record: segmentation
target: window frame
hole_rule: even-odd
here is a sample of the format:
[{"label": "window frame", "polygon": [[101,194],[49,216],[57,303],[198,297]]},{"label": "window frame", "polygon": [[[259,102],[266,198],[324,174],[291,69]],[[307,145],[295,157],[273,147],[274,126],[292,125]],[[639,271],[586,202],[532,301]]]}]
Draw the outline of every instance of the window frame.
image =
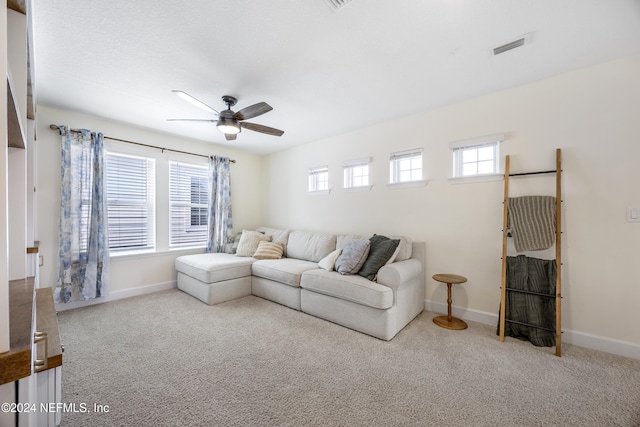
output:
[{"label": "window frame", "polygon": [[[503,166],[501,159],[501,145],[504,140],[504,134],[493,134],[474,138],[455,141],[449,143],[449,147],[452,151],[452,177],[448,180],[452,183],[476,182],[498,180],[503,178],[502,170]],[[477,157],[475,161],[465,162],[468,164],[476,163],[476,171],[480,171],[480,162],[493,161],[493,167],[491,172],[478,172],[464,175],[464,168],[465,164],[464,157],[464,153],[489,147],[493,148],[493,157],[488,160],[482,160]]]},{"label": "window frame", "polygon": [[[371,157],[362,158],[345,161],[342,163],[343,169],[343,191],[369,191],[372,187],[369,182]],[[366,173],[356,176],[358,169],[366,167]],[[354,184],[358,179],[358,178],[362,180],[359,185]]]},{"label": "window frame", "polygon": [[319,166],[310,168],[308,174],[308,192],[312,194],[329,194],[330,190],[329,185],[329,169],[327,165],[323,166]]},{"label": "window frame", "polygon": [[92,191],[94,184],[94,174],[89,172],[92,166],[92,162],[90,160],[90,156],[82,156],[81,159],[82,164],[80,169],[82,174],[89,179],[82,179],[80,186],[80,224],[79,237],[80,239],[76,248],[72,248],[72,259],[76,261],[87,255],[88,247],[89,224],[91,219],[89,214],[91,210]]},{"label": "window frame", "polygon": [[[107,150],[105,154],[105,174],[106,190],[105,195],[107,207],[107,226],[109,230],[109,250],[111,255],[121,255],[151,252],[155,252],[157,247],[156,234],[156,159],[148,156],[130,154],[117,151]],[[145,162],[145,179],[144,190],[141,186],[137,189],[143,191],[146,196],[144,200],[134,200],[110,199],[111,193],[116,191],[113,188],[113,178],[109,176],[110,172],[110,157],[126,158],[140,160]],[[112,240],[115,235],[113,232],[114,225],[110,208],[127,207],[134,207],[137,206],[144,207],[146,211],[145,216],[145,230],[141,234],[146,232],[145,245],[113,246],[116,243]],[[120,176],[120,180],[128,182],[126,188],[131,189],[131,179],[127,179]],[[123,193],[118,193],[119,196]]]},{"label": "window frame", "polygon": [[[418,186],[427,184],[424,175],[424,151],[422,147],[413,149],[396,152],[391,153],[389,159],[389,181],[388,186],[392,188],[397,187]],[[411,163],[408,169],[400,167],[408,160]],[[410,176],[409,179],[402,179],[402,174],[408,172]],[[419,171],[419,177],[414,177],[414,172]],[[419,166],[419,168],[413,166],[414,160]]]},{"label": "window frame", "polygon": [[[208,165],[176,160],[168,160],[169,171],[168,200],[169,205],[168,218],[169,225],[168,234],[168,245],[170,250],[178,249],[207,247],[208,218],[204,224],[193,225],[193,209],[205,209],[205,216],[208,216],[209,200],[209,176]],[[194,179],[205,179],[204,203],[194,202],[194,194],[193,189]],[[177,186],[181,184],[188,187],[189,201],[176,199],[175,196],[183,194]],[[177,215],[176,210],[182,208],[190,208],[187,214]],[[179,224],[181,218],[189,223]],[[202,198],[202,191],[197,194]],[[193,233],[190,237],[189,233]]]}]

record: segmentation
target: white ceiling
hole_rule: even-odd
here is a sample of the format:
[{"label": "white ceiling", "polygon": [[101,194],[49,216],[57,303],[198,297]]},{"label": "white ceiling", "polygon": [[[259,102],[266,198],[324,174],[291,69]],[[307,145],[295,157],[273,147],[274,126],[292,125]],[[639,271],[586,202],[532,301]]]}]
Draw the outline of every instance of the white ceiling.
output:
[{"label": "white ceiling", "polygon": [[[640,0],[354,0],[337,12],[324,0],[196,0],[186,1],[164,0],[33,0],[33,36],[36,102],[41,105],[84,112],[156,130],[263,154],[522,84],[586,66],[640,52]],[[166,122],[167,118],[216,118],[174,95],[172,89],[184,90],[220,111],[224,109],[220,96],[228,94],[239,98],[235,110],[266,100],[275,110],[250,121],[285,130],[281,138],[244,130],[235,141],[227,142],[212,123]],[[493,57],[493,48],[532,32],[532,44]]]}]

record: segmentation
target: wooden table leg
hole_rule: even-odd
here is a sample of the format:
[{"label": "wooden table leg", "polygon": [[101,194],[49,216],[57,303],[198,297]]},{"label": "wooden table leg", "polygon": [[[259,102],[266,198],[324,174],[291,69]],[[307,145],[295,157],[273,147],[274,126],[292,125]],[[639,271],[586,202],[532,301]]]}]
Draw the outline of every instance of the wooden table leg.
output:
[{"label": "wooden table leg", "polygon": [[447,301],[448,305],[448,314],[447,319],[450,324],[453,320],[452,315],[452,298],[451,294],[452,285],[451,283],[447,283],[448,297]]},{"label": "wooden table leg", "polygon": [[467,328],[469,326],[463,320],[456,318],[452,316],[452,295],[451,293],[452,283],[447,283],[447,294],[448,312],[447,316],[438,316],[433,318],[433,322],[439,326],[447,329],[458,330],[462,330]]}]

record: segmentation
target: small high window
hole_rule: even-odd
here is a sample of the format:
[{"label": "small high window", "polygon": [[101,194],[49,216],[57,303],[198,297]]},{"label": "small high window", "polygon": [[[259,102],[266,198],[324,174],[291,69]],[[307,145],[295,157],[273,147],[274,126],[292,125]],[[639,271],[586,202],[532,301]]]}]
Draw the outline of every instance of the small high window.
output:
[{"label": "small high window", "polygon": [[504,139],[503,135],[491,135],[487,136],[449,143],[453,153],[453,178],[460,178],[495,175],[500,173],[500,142]]},{"label": "small high window", "polygon": [[328,166],[322,166],[309,169],[308,184],[308,188],[309,192],[329,192],[328,179]]},{"label": "small high window", "polygon": [[393,184],[423,181],[423,150],[420,148],[400,152],[392,153],[390,156],[390,183]]},{"label": "small high window", "polygon": [[344,181],[343,186],[344,189],[369,189],[369,168],[370,158],[366,158],[356,159],[343,162]]}]

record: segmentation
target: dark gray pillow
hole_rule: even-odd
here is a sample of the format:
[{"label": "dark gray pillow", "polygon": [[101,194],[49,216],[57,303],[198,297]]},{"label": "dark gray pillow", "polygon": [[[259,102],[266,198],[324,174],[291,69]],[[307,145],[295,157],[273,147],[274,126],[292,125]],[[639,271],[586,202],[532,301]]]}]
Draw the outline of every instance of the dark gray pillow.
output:
[{"label": "dark gray pillow", "polygon": [[366,260],[369,253],[370,245],[370,241],[368,240],[351,239],[346,242],[342,250],[341,254],[336,261],[335,266],[335,270],[339,273],[344,275],[351,274],[356,274],[360,269]]},{"label": "dark gray pillow", "polygon": [[370,239],[370,250],[367,258],[357,274],[366,278],[369,280],[373,280],[377,274],[378,270],[388,261],[395,251],[400,242],[400,239],[391,239],[385,236],[378,235],[374,234]]}]

